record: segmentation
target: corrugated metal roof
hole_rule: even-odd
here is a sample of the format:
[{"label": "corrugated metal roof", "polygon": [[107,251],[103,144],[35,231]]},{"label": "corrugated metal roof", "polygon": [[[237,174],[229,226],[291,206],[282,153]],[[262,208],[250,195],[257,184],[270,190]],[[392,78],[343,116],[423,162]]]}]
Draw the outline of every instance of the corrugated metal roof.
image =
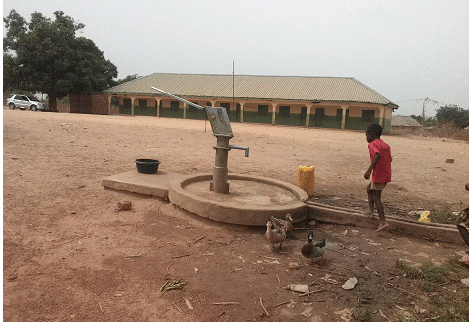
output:
[{"label": "corrugated metal roof", "polygon": [[[331,77],[272,76],[234,75],[234,96],[238,98],[272,100],[326,101],[357,102],[397,105],[375,91],[353,78]],[[148,76],[139,78],[103,91],[108,94],[142,94],[159,95],[159,93],[151,89],[152,86],[178,96],[189,97],[204,97],[231,98],[233,94],[233,75],[187,74],[157,73]]]},{"label": "corrugated metal roof", "polygon": [[420,123],[413,118],[409,116],[405,116],[398,115],[394,116],[393,116],[391,120],[391,126],[396,126],[415,127],[420,127],[421,125]]}]

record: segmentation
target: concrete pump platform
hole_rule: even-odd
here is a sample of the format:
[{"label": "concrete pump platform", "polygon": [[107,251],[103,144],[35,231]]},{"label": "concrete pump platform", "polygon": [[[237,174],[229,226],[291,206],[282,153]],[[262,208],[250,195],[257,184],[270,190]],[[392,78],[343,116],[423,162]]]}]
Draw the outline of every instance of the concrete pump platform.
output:
[{"label": "concrete pump platform", "polygon": [[283,219],[288,212],[296,222],[306,219],[308,210],[306,204],[308,197],[305,191],[291,184],[279,180],[255,176],[243,175],[229,175],[230,193],[226,194],[210,191],[210,184],[213,174],[199,174],[189,176],[167,172],[159,171],[155,174],[142,174],[134,170],[105,178],[102,182],[103,187],[166,198],[178,206],[197,215],[221,222],[245,225],[265,225],[271,215]]},{"label": "concrete pump platform", "polygon": [[155,196],[163,198],[168,198],[169,187],[170,181],[181,179],[186,177],[185,175],[163,171],[159,171],[154,174],[144,174],[137,172],[137,170],[130,171],[114,175],[103,179],[102,184],[104,187],[116,190],[120,190],[142,194]]},{"label": "concrete pump platform", "polygon": [[285,218],[286,213],[290,213],[295,223],[307,219],[307,209],[306,202],[308,198],[307,193],[294,185],[278,180],[264,177],[245,175],[228,174],[229,194],[210,192],[210,183],[212,179],[212,174],[196,174],[180,180],[170,182],[169,199],[177,205],[186,210],[207,218],[217,221],[235,224],[261,226],[266,224],[270,217]]}]

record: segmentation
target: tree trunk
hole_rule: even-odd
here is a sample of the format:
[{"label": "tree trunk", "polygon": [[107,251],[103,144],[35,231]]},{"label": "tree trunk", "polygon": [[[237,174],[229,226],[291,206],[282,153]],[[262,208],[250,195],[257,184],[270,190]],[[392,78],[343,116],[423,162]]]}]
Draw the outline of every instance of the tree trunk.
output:
[{"label": "tree trunk", "polygon": [[49,93],[49,111],[54,112],[58,112],[57,105],[57,97],[55,93]]}]

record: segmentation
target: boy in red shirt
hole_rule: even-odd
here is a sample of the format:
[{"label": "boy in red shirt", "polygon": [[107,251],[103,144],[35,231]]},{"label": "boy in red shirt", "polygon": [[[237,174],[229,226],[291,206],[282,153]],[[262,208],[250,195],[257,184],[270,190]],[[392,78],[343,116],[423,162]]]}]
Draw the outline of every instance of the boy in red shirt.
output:
[{"label": "boy in red shirt", "polygon": [[372,173],[372,181],[367,187],[369,211],[367,214],[370,218],[374,218],[373,212],[375,207],[379,215],[380,223],[376,231],[378,232],[386,229],[389,225],[385,219],[383,205],[381,199],[381,193],[388,182],[391,182],[391,165],[392,159],[390,150],[390,146],[380,139],[382,132],[382,127],[378,124],[371,124],[366,131],[366,138],[367,140],[371,163],[368,169],[364,174],[364,178],[368,180]]}]

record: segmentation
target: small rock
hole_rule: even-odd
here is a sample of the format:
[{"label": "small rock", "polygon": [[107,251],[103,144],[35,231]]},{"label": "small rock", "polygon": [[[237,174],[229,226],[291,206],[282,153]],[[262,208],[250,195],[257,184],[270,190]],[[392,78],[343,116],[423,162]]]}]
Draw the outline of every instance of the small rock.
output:
[{"label": "small rock", "polygon": [[289,268],[292,269],[298,269],[300,268],[300,264],[297,262],[290,262],[289,264]]},{"label": "small rock", "polygon": [[193,310],[193,307],[190,301],[188,301],[190,300],[184,297],[187,307],[191,310]]},{"label": "small rock", "polygon": [[352,313],[352,309],[344,308],[345,309],[338,311],[333,312],[341,317],[341,321],[345,321],[348,322],[352,320],[352,316],[351,318]]},{"label": "small rock", "polygon": [[11,274],[13,275],[9,275],[7,278],[8,281],[13,281],[17,279],[19,277],[15,274]]},{"label": "small rock", "polygon": [[420,314],[422,314],[426,312],[426,310],[422,308],[421,308],[417,305],[414,306],[415,313]]},{"label": "small rock", "polygon": [[310,317],[312,316],[312,312],[313,308],[309,307],[306,310],[301,313],[301,315],[305,316],[306,317]]},{"label": "small rock", "polygon": [[464,285],[469,287],[469,278],[464,278],[466,279],[461,279],[462,284],[464,284]]},{"label": "small rock", "polygon": [[309,290],[308,285],[304,284],[289,284],[291,285],[287,285],[286,289],[289,290],[291,290],[297,292],[305,293],[309,292]]},{"label": "small rock", "polygon": [[347,281],[347,282],[342,285],[342,288],[346,290],[349,290],[354,288],[358,281],[356,277],[353,277],[348,280]]},{"label": "small rock", "polygon": [[132,207],[132,203],[129,201],[125,201],[121,202],[118,202],[118,206],[119,210],[130,210]]}]

